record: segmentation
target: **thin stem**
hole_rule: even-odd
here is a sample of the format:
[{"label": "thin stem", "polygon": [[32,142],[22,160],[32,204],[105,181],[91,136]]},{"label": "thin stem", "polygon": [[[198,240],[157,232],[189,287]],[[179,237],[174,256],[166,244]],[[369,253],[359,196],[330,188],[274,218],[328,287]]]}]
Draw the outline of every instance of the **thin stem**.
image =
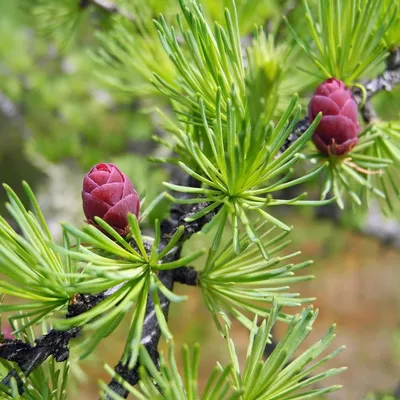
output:
[{"label": "thin stem", "polygon": [[[161,336],[161,330],[158,323],[151,293],[148,296],[142,335],[141,344],[145,346],[148,353],[155,364],[158,365],[158,361],[159,355],[158,350],[158,346]],[[115,366],[115,372],[126,381],[133,385],[137,384],[139,380],[139,375],[138,371],[139,367],[139,362],[130,370],[127,365],[123,365],[121,361]],[[172,291],[174,284],[174,274],[173,270],[168,270],[159,272],[158,278],[165,287]],[[108,387],[115,393],[124,398],[127,398],[129,393],[117,380],[112,379]],[[160,302],[166,321],[168,318],[170,302],[160,291],[159,294]],[[107,394],[104,398],[112,400]]]},{"label": "thin stem", "polygon": [[[200,231],[204,225],[211,221],[218,209],[216,209],[198,220],[190,222],[184,222],[187,216],[199,211],[202,207],[206,207],[208,204],[198,204],[190,207],[186,205],[174,205],[170,218],[162,224],[162,230],[163,238],[160,245],[161,250],[168,243],[169,239],[178,227],[182,225],[185,227],[185,231],[175,249],[168,254],[168,262],[180,259],[183,244],[187,240],[195,233]],[[141,342],[146,348],[155,365],[158,365],[158,346],[161,336],[161,331],[157,319],[151,294],[149,294],[146,309],[142,337]],[[163,285],[170,290],[173,290],[174,282],[178,282],[193,285],[197,284],[198,278],[197,272],[192,267],[183,267],[175,270],[161,271],[158,276]],[[138,369],[139,367],[139,362],[130,370],[120,362],[115,367],[116,373],[132,385],[137,384],[139,379]],[[116,379],[112,379],[108,386],[115,393],[126,399],[129,393]],[[168,314],[170,302],[159,290],[159,296],[164,315],[166,320],[168,319]],[[198,182],[192,180],[187,184],[198,185]],[[106,399],[113,399],[106,395]]]}]

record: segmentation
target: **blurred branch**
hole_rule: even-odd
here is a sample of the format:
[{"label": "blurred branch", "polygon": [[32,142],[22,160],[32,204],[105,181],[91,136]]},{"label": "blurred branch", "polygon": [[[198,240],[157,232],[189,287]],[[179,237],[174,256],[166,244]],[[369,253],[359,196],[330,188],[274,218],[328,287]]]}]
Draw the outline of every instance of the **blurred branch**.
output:
[{"label": "blurred branch", "polygon": [[[396,221],[387,220],[382,214],[378,206],[372,204],[369,209],[367,218],[364,225],[359,230],[355,230],[360,234],[373,238],[377,240],[384,245],[391,246],[400,249],[400,224]],[[335,202],[331,204],[317,208],[315,214],[316,218],[330,220],[337,224],[340,224],[341,211]]]},{"label": "blurred branch", "polygon": [[0,92],[0,111],[8,118],[15,118],[19,116],[19,114],[18,107],[12,101],[12,100],[7,97],[4,93]]},{"label": "blurred branch", "polygon": [[395,390],[394,395],[395,399],[400,399],[400,383],[399,383]]},{"label": "blurred branch", "polygon": [[0,112],[6,117],[16,122],[17,126],[23,136],[29,136],[29,132],[24,122],[23,116],[19,106],[16,104],[8,97],[2,92],[0,90]]},{"label": "blurred branch", "polygon": [[[387,67],[384,73],[376,78],[363,83],[366,90],[367,95],[365,103],[360,110],[362,116],[365,123],[370,123],[377,119],[377,114],[371,102],[371,99],[373,95],[383,90],[387,91],[391,91],[395,85],[400,83],[400,48],[396,48],[391,51],[386,63]],[[353,92],[358,104],[360,104],[362,99],[362,93],[357,87]]]},{"label": "blurred branch", "polygon": [[400,224],[396,221],[392,221],[385,219],[377,205],[372,205],[369,209],[368,216],[365,225],[361,228],[361,233],[379,240],[383,244],[392,246],[400,249]]},{"label": "blurred branch", "polygon": [[[277,27],[275,31],[276,32],[275,37],[276,43],[280,39],[283,31],[283,27],[285,26],[284,20],[284,16],[288,19],[290,18],[292,13],[296,8],[298,6],[299,0],[287,0],[283,7],[283,8],[280,20]],[[266,32],[271,31],[271,27],[268,27],[268,21],[267,23],[267,27]]]},{"label": "blurred branch", "polygon": [[283,11],[283,16],[284,14],[287,18],[297,7],[299,2],[299,0],[287,0],[285,6],[284,10]]},{"label": "blurred branch", "polygon": [[79,5],[81,8],[85,8],[89,6],[89,5],[93,5],[102,10],[108,13],[113,14],[120,15],[127,19],[131,21],[135,21],[135,17],[131,14],[125,10],[124,10],[117,5],[109,1],[103,0],[80,0]]}]

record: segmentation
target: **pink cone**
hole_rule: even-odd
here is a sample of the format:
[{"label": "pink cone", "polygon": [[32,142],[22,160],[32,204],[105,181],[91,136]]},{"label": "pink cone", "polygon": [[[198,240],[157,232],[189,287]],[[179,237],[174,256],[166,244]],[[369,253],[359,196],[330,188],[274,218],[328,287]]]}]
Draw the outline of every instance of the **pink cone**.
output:
[{"label": "pink cone", "polygon": [[101,218],[122,235],[128,234],[128,213],[134,214],[138,217],[140,209],[140,200],[138,195],[131,182],[126,175],[121,172],[114,164],[108,163],[101,163],[94,166],[84,178],[82,194],[83,204],[83,209],[88,223],[96,225],[94,219],[96,216]]},{"label": "pink cone", "polygon": [[349,152],[357,143],[359,130],[357,106],[350,90],[346,87],[344,83],[336,79],[332,78],[322,83],[316,90],[309,104],[308,111],[311,123],[320,111],[322,114],[322,118],[313,135],[312,139],[315,145],[320,152],[326,155],[333,155],[340,156]]}]

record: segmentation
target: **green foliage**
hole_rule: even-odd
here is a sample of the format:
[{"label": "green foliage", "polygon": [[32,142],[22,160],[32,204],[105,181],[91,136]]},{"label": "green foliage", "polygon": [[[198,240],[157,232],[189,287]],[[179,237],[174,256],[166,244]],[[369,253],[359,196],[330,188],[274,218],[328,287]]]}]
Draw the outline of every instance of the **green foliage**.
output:
[{"label": "green foliage", "polygon": [[252,44],[247,49],[247,59],[248,65],[246,69],[246,85],[247,97],[246,106],[249,116],[246,116],[252,127],[256,127],[260,123],[264,125],[268,124],[277,106],[280,96],[282,78],[287,69],[287,65],[289,56],[289,47],[285,45],[275,45],[272,34],[267,38],[264,30],[260,28],[257,32]]},{"label": "green foliage", "polygon": [[396,10],[394,19],[390,27],[386,30],[384,39],[387,44],[389,49],[400,44],[400,2],[397,0],[383,0],[383,5],[381,13],[384,19],[386,13],[388,9],[392,8]]},{"label": "green foliage", "polygon": [[[65,55],[58,52],[47,36],[45,40],[29,27],[28,22],[32,24],[35,20],[24,18],[17,12],[20,0],[13,2],[1,2],[0,7],[0,33],[4,40],[0,43],[0,57],[2,61],[0,91],[12,100],[21,113],[22,124],[15,125],[23,131],[24,141],[20,146],[22,157],[27,150],[29,157],[38,158],[43,157],[50,162],[59,163],[67,160],[87,171],[95,163],[106,160],[116,162],[128,155],[135,164],[134,172],[139,168],[140,173],[131,176],[141,189],[150,180],[154,181],[152,188],[157,191],[156,196],[162,189],[161,183],[165,178],[166,171],[162,172],[151,167],[143,155],[143,148],[153,150],[151,136],[153,128],[150,116],[142,112],[140,103],[131,101],[132,99],[105,92],[94,75],[95,65],[86,52],[88,46],[93,40],[92,26],[86,23],[73,42],[67,47],[68,51]],[[10,148],[6,142],[2,142],[2,153]],[[51,2],[53,7],[62,7],[64,2]],[[30,7],[34,7],[37,2],[30,2]],[[10,51],[10,45],[14,50]]]},{"label": "green foliage", "polygon": [[245,364],[242,373],[234,349],[233,342],[229,340],[230,352],[235,373],[232,378],[234,385],[242,390],[242,400],[254,400],[258,399],[273,400],[305,399],[315,397],[338,390],[342,386],[336,385],[323,388],[309,390],[309,386],[341,372],[347,368],[336,368],[327,370],[316,375],[310,376],[315,370],[323,365],[342,351],[342,347],[323,357],[318,358],[330,345],[335,337],[334,331],[335,325],[331,327],[321,339],[298,356],[294,357],[296,351],[310,333],[318,314],[310,307],[294,317],[288,328],[286,333],[277,346],[266,360],[262,362],[262,356],[270,334],[277,317],[278,309],[275,305],[272,309],[270,318],[262,322],[259,328],[255,324],[251,333]]},{"label": "green foliage", "polygon": [[[200,347],[197,345],[190,351],[187,345],[183,347],[183,361],[184,379],[179,373],[176,363],[174,351],[174,344],[170,343],[168,352],[169,360],[167,361],[162,353],[160,356],[160,368],[156,367],[149,355],[144,347],[141,348],[140,355],[141,366],[139,370],[140,374],[139,389],[135,388],[116,375],[112,368],[106,365],[107,372],[123,385],[137,400],[168,400],[213,399],[230,400],[239,399],[239,393],[229,388],[228,374],[230,373],[231,368],[215,367],[210,377],[206,383],[206,389],[204,394],[200,397],[198,383],[199,357]],[[123,398],[113,393],[102,381],[100,384],[105,393],[112,399],[119,400]]]},{"label": "green foliage", "polygon": [[[145,349],[141,348],[141,360],[139,390],[131,386],[117,375],[109,366],[105,367],[113,378],[120,381],[127,390],[139,400],[176,400],[197,399],[208,400],[227,399],[254,400],[258,399],[269,400],[296,400],[312,398],[340,389],[338,385],[309,390],[309,386],[342,372],[345,368],[330,369],[311,377],[310,374],[337,355],[343,347],[323,357],[319,357],[330,345],[335,336],[333,325],[323,338],[291,361],[294,353],[309,334],[318,313],[309,308],[294,317],[285,335],[265,362],[262,355],[269,340],[271,330],[277,318],[279,308],[275,304],[268,319],[263,321],[258,328],[255,321],[252,326],[244,369],[240,372],[239,361],[233,343],[226,330],[231,363],[224,367],[218,364],[211,373],[206,383],[203,393],[199,395],[198,386],[199,346],[195,344],[191,356],[187,345],[183,350],[183,376],[179,374],[174,354],[174,346],[170,343],[167,361],[161,354],[159,370],[155,365]],[[112,399],[121,400],[105,384],[101,383],[102,388]]]},{"label": "green foliage", "polygon": [[280,154],[280,148],[290,134],[300,114],[300,108],[296,106],[296,96],[291,102],[278,123],[273,124],[271,119],[277,104],[280,79],[285,69],[284,62],[287,57],[287,50],[282,47],[275,47],[272,39],[267,39],[261,31],[255,38],[247,53],[248,69],[244,67],[236,9],[231,13],[226,9],[226,29],[216,23],[213,33],[200,8],[194,1],[188,9],[181,0],[182,13],[177,17],[181,32],[189,51],[189,56],[185,53],[177,39],[173,28],[169,28],[163,16],[157,25],[164,48],[179,72],[181,79],[173,87],[157,76],[158,86],[173,102],[177,112],[188,126],[184,128],[171,128],[177,139],[175,150],[181,154],[182,160],[179,164],[186,172],[203,184],[201,188],[189,188],[166,183],[167,188],[188,193],[195,197],[184,202],[210,202],[209,207],[198,214],[191,216],[191,220],[202,217],[205,213],[219,207],[218,222],[222,227],[230,215],[234,233],[234,246],[238,249],[238,239],[239,221],[244,225],[250,238],[257,243],[264,256],[268,256],[256,232],[249,216],[249,211],[254,210],[265,219],[287,230],[291,229],[263,209],[267,206],[287,204],[294,205],[315,205],[315,202],[301,200],[306,194],[292,200],[277,200],[272,197],[273,193],[304,182],[314,177],[323,170],[324,166],[298,179],[289,181],[291,168],[300,157],[300,151],[311,136],[319,119],[317,118],[304,135],[284,152]]},{"label": "green foliage", "polygon": [[[37,201],[29,186],[24,182],[24,189],[30,201],[35,214],[27,210],[12,189],[4,184],[9,200],[7,208],[22,234],[18,234],[3,217],[0,217],[0,266],[3,277],[0,282],[0,292],[9,296],[25,299],[25,303],[5,304],[0,304],[0,312],[18,312],[11,319],[31,318],[29,324],[36,324],[49,317],[56,311],[66,306],[69,300],[68,286],[72,285],[75,279],[70,277],[76,272],[76,265],[68,256],[62,257],[53,250],[54,243],[47,225],[38,205]],[[67,249],[70,245],[68,238],[64,235],[64,245]],[[20,329],[24,329],[28,326],[22,325]]]},{"label": "green foliage", "polygon": [[377,146],[377,135],[370,135],[370,128],[360,133],[358,142],[354,149],[349,153],[343,156],[331,156],[327,157],[319,153],[313,153],[308,156],[314,162],[324,163],[328,160],[329,165],[325,172],[321,198],[324,199],[332,192],[335,197],[336,201],[340,208],[343,209],[347,199],[352,205],[367,207],[369,203],[369,198],[371,194],[378,197],[381,202],[386,202],[387,198],[384,191],[380,190],[371,180],[371,176],[386,176],[385,169],[391,165],[393,156],[387,153],[385,158],[382,153],[379,154],[369,151]]},{"label": "green foliage", "polygon": [[[67,389],[69,369],[69,365],[68,361],[59,364],[53,359],[51,359],[37,369],[27,378],[22,373],[18,376],[22,381],[26,390],[21,396],[18,392],[18,388],[16,380],[12,378],[11,390],[0,387],[3,392],[1,395],[3,400],[67,400]],[[10,365],[6,365],[7,369],[10,370]]]},{"label": "green foliage", "polygon": [[[182,225],[169,238],[162,237],[159,221],[154,222],[154,237],[145,236],[140,232],[159,199],[142,214],[140,221],[129,215],[130,235],[124,239],[101,219],[96,219],[100,229],[89,225],[80,229],[64,223],[63,243],[55,244],[30,188],[24,185],[35,212],[29,212],[10,188],[5,187],[11,204],[7,206],[18,228],[0,217],[0,293],[23,299],[17,304],[0,304],[0,312],[11,312],[11,321],[27,342],[35,339],[29,327],[51,317],[57,330],[80,326],[86,335],[80,344],[82,358],[92,353],[100,341],[127,319],[127,338],[122,363],[132,369],[140,357],[140,382],[137,389],[121,382],[137,399],[276,400],[313,398],[337,390],[339,386],[323,387],[322,380],[341,372],[342,368],[316,371],[341,350],[322,356],[334,337],[333,326],[319,342],[299,354],[299,348],[310,332],[318,313],[309,308],[294,317],[288,308],[312,301],[288,290],[291,284],[312,278],[308,275],[296,275],[311,262],[293,262],[296,253],[280,255],[291,227],[275,217],[272,206],[328,204],[331,193],[342,208],[348,199],[355,205],[368,206],[370,192],[379,197],[385,210],[396,216],[400,130],[397,122],[377,122],[363,130],[357,147],[345,157],[334,158],[304,151],[319,120],[319,116],[298,140],[282,150],[302,114],[296,92],[300,92],[302,105],[308,101],[308,91],[317,79],[334,76],[353,86],[358,78],[380,70],[388,50],[399,43],[399,0],[318,0],[306,3],[305,23],[295,15],[289,27],[300,47],[286,40],[288,32],[279,21],[279,14],[291,5],[290,1],[259,0],[213,1],[116,0],[112,3],[125,12],[109,16],[102,5],[74,0],[19,0],[32,17],[31,22],[61,46],[70,41],[69,56],[50,56],[48,42],[32,47],[24,35],[9,35],[19,57],[9,57],[7,45],[0,44],[0,54],[14,75],[0,82],[0,89],[17,102],[41,108],[40,114],[24,118],[32,130],[26,147],[30,156],[39,153],[54,162],[70,157],[86,168],[103,159],[119,160],[129,167],[134,182],[153,199],[165,174],[143,162],[141,144],[150,152],[155,149],[146,143],[158,121],[152,112],[140,113],[156,104],[167,117],[163,134],[157,140],[169,149],[152,154],[154,160],[174,162],[201,185],[193,187],[164,183],[171,190],[184,195],[172,199],[183,204],[205,203],[198,213],[187,214],[186,223],[213,216],[203,231],[215,234],[198,282],[218,330],[227,337],[231,361],[225,368],[218,364],[209,377],[203,394],[198,393],[199,348],[183,348],[183,378],[179,373],[174,356],[172,336],[162,310],[160,293],[173,303],[186,300],[163,285],[160,274],[187,265],[205,252],[200,251],[178,258],[185,231]],[[21,399],[66,399],[68,363],[58,370],[51,359],[45,369],[37,369],[28,379],[21,376],[27,388]],[[140,344],[148,299],[153,302],[158,323],[169,344],[169,358],[160,357],[160,369]],[[241,370],[228,330],[232,316],[251,331],[246,360]],[[324,178],[321,201],[307,200],[305,191],[283,200],[282,191],[307,183],[321,174]],[[266,361],[262,357],[276,319],[288,322],[288,331]],[[81,294],[102,300],[81,315],[67,314]],[[91,76],[95,76],[115,91],[103,101]],[[222,246],[228,221],[232,226],[232,237]],[[0,17],[0,32],[11,32],[10,26]],[[267,34],[257,25],[267,23],[276,34]],[[308,161],[305,172],[299,170],[300,160]],[[297,67],[307,70],[310,76],[305,79]],[[252,318],[268,318],[258,326]],[[309,63],[314,63],[320,72],[310,71]],[[18,397],[15,381],[10,395]],[[87,46],[95,63],[88,63]],[[110,397],[120,399],[103,384]],[[108,371],[117,380],[121,380],[108,366]],[[274,235],[274,226],[284,230]],[[101,28],[92,36],[91,28]],[[29,76],[22,83],[20,75]]]},{"label": "green foliage", "polygon": [[396,400],[396,397],[392,396],[393,395],[377,394],[369,394],[366,398],[365,400]]},{"label": "green foliage", "polygon": [[[113,378],[122,383],[127,390],[139,400],[190,400],[194,399],[211,400],[234,400],[240,398],[240,393],[230,388],[228,376],[231,371],[231,367],[223,368],[219,366],[215,367],[206,383],[206,389],[202,396],[199,393],[198,381],[199,359],[199,346],[195,345],[190,351],[187,345],[183,347],[183,363],[184,377],[182,378],[178,370],[175,358],[174,349],[174,344],[170,343],[168,352],[169,360],[167,361],[162,353],[160,356],[160,367],[156,366],[147,352],[144,347],[141,348],[140,355],[141,366],[139,370],[140,374],[139,390],[133,387],[116,375],[112,368],[106,365],[106,369]],[[101,387],[110,398],[114,400],[121,400],[122,398],[114,393],[102,382],[100,382]]]},{"label": "green foliage", "polygon": [[106,223],[102,219],[96,218],[97,222],[107,234],[103,233],[94,226],[89,225],[80,230],[66,224],[64,229],[77,239],[76,250],[55,247],[60,253],[79,261],[82,266],[82,270],[78,275],[81,281],[66,288],[71,293],[97,293],[105,291],[107,298],[88,311],[73,317],[54,321],[55,325],[58,329],[66,329],[73,326],[85,326],[85,329],[95,331],[79,345],[84,351],[82,358],[88,356],[103,338],[113,332],[127,313],[134,307],[129,329],[128,338],[122,362],[131,368],[135,365],[138,354],[148,296],[150,294],[155,305],[157,319],[164,334],[169,340],[172,336],[167,326],[158,295],[159,290],[172,302],[180,302],[186,298],[176,295],[163,285],[157,276],[157,272],[180,267],[188,264],[201,255],[204,251],[199,251],[175,261],[167,262],[161,262],[174,248],[181,237],[184,229],[180,227],[160,252],[159,247],[161,241],[159,225],[156,221],[155,236],[151,243],[145,243],[141,234],[138,222],[132,214],[128,216],[132,238],[134,245],[130,243],[129,239],[124,239]]},{"label": "green foliage", "polygon": [[135,25],[121,17],[115,17],[115,22],[109,31],[98,32],[97,37],[100,47],[96,52],[92,52],[92,56],[97,63],[96,73],[100,79],[110,87],[123,93],[135,96],[142,96],[159,94],[150,81],[155,73],[167,82],[172,82],[175,78],[176,73],[173,65],[163,50],[153,23],[152,18],[154,10],[149,3],[137,2],[129,7],[135,16]]},{"label": "green foliage", "polygon": [[[179,74],[180,79],[172,86],[156,75],[157,87],[170,98],[173,102],[178,104],[176,110],[189,118],[188,123],[201,121],[198,100],[199,95],[204,102],[209,118],[215,117],[217,112],[216,105],[217,92],[221,92],[221,113],[226,119],[228,101],[232,95],[237,106],[237,111],[243,118],[245,111],[245,75],[236,10],[233,10],[233,17],[228,10],[225,11],[227,29],[216,23],[214,33],[197,2],[191,1],[191,10],[186,6],[184,2],[180,0],[181,12],[177,18],[181,34],[187,47],[187,52],[179,42],[173,27],[169,27],[165,18],[161,15],[156,24],[160,34],[160,39],[166,53],[174,64]],[[232,94],[232,87],[234,87],[234,93]]]},{"label": "green foliage", "polygon": [[305,37],[291,29],[296,39],[325,78],[334,77],[343,81],[347,84],[352,84],[356,79],[372,70],[382,62],[387,55],[387,44],[382,40],[393,22],[398,11],[394,3],[390,2],[389,7],[385,8],[383,0],[350,0],[346,1],[326,0],[317,0],[317,6],[314,14],[314,8],[309,6],[309,2],[305,0],[306,16],[310,37]]},{"label": "green foliage", "polygon": [[223,0],[219,1],[209,0],[202,0],[201,3],[204,4],[205,13],[210,21],[216,21],[223,24],[224,20],[224,15],[226,8],[231,9],[233,4],[235,3],[237,9],[239,32],[244,36],[252,32],[255,26],[258,26],[262,24],[267,20],[277,19],[279,16],[279,2],[275,0],[238,0],[234,2],[231,0]]},{"label": "green foliage", "polygon": [[199,96],[203,101],[208,121],[217,117],[218,111],[216,101],[220,97],[220,112],[222,120],[226,123],[228,116],[228,107],[234,106],[238,122],[246,130],[261,125],[260,129],[265,128],[269,123],[279,97],[279,85],[286,66],[288,48],[284,46],[276,46],[271,35],[267,40],[262,29],[257,30],[254,38],[244,54],[241,44],[238,15],[234,2],[231,11],[225,10],[225,27],[217,23],[213,25],[208,22],[201,7],[192,0],[189,7],[181,0],[181,12],[177,18],[181,37],[176,33],[174,27],[169,27],[166,19],[162,15],[156,24],[164,50],[175,66],[179,76],[173,83],[166,81],[156,74],[156,86],[172,100],[176,111],[185,122],[197,125],[202,122],[200,106],[198,100]]},{"label": "green foliage", "polygon": [[[158,38],[157,32],[152,21],[153,16],[163,12],[166,21],[172,21],[172,16],[176,10],[178,1],[155,1],[149,2],[133,1],[121,4],[135,16],[134,23],[123,17],[114,17],[111,30],[98,33],[100,48],[93,55],[98,67],[97,75],[107,85],[124,93],[136,96],[156,95],[158,93],[150,83],[155,73],[165,84],[172,85],[176,79],[176,71],[174,63],[162,49],[162,45]],[[252,31],[257,24],[262,22],[267,15],[276,16],[278,9],[272,0],[241,0],[236,2],[238,18],[238,28],[241,34]],[[233,4],[231,0],[217,2],[209,0],[203,0],[204,12],[201,16],[204,24],[207,20],[225,24],[225,10],[227,6],[231,9]]]},{"label": "green foliage", "polygon": [[370,176],[370,185],[377,188],[385,195],[385,199],[380,198],[381,207],[387,216],[395,216],[398,210],[398,201],[400,198],[400,194],[398,178],[399,174],[400,152],[400,122],[376,122],[370,126],[366,133],[367,136],[377,136],[373,146],[366,149],[366,153],[378,159],[388,159],[393,161],[386,170],[384,174],[379,174],[374,176]]},{"label": "green foliage", "polygon": [[75,0],[64,0],[59,2],[55,2],[51,0],[19,0],[28,15],[30,15],[38,29],[47,35],[52,34],[63,46],[73,39],[74,35],[81,24],[83,24],[86,18],[86,12],[85,8],[81,6],[80,2]]},{"label": "green foliage", "polygon": [[[64,246],[55,245],[51,237],[35,198],[29,187],[25,184],[25,189],[38,217],[27,211],[13,191],[6,187],[10,200],[9,210],[19,224],[24,236],[18,236],[2,218],[1,240],[2,272],[16,282],[11,286],[5,280],[2,284],[2,292],[30,299],[37,302],[14,305],[0,305],[2,311],[23,311],[10,319],[23,319],[20,329],[25,332],[28,326],[36,324],[56,310],[65,311],[68,303],[73,305],[75,293],[94,293],[105,292],[106,298],[87,312],[69,318],[53,320],[57,329],[67,329],[73,326],[81,326],[94,333],[84,339],[80,346],[84,351],[82,358],[91,353],[102,338],[109,335],[119,324],[128,312],[133,309],[123,361],[131,367],[135,365],[139,352],[139,347],[148,296],[152,297],[161,331],[168,340],[172,338],[163,313],[158,294],[160,290],[170,301],[179,302],[186,298],[176,295],[163,285],[157,276],[158,271],[181,267],[188,264],[204,252],[200,251],[171,262],[165,261],[181,238],[184,230],[181,226],[159,252],[161,239],[159,223],[156,222],[154,239],[142,237],[138,222],[134,216],[129,216],[131,236],[125,240],[100,218],[95,219],[104,232],[89,224],[81,230],[65,224]],[[229,311],[251,330],[252,324],[238,308],[264,316],[271,314],[269,309],[257,304],[258,299],[276,299],[278,304],[296,306],[310,299],[294,300],[296,296],[280,293],[288,283],[304,280],[310,277],[293,278],[293,272],[305,267],[310,263],[290,264],[281,267],[277,265],[296,254],[271,258],[268,262],[246,235],[238,238],[239,247],[237,257],[232,242],[227,245],[223,251],[216,252],[216,247],[211,249],[206,266],[201,275],[200,284],[204,292],[207,304],[221,330],[217,315]],[[282,240],[286,234],[269,239],[271,229],[259,237],[262,242],[266,241],[265,248],[271,257],[288,243]],[[146,217],[158,201],[158,199],[143,212],[142,218]],[[75,238],[76,244],[71,245],[69,234]],[[289,320],[289,315],[280,314],[281,318]],[[26,317],[35,317],[26,324]],[[36,285],[31,278],[38,276]],[[15,253],[9,256],[8,248]],[[36,385],[34,390],[42,390]],[[42,249],[41,254],[35,249]],[[214,246],[219,245],[216,239]],[[269,285],[275,286],[266,290]]]},{"label": "green foliage", "polygon": [[[230,314],[250,330],[254,324],[247,314],[258,315],[266,319],[270,314],[273,301],[282,306],[299,306],[314,299],[306,299],[298,298],[298,294],[286,292],[290,284],[311,279],[310,275],[295,276],[295,272],[307,267],[312,263],[308,261],[297,264],[289,263],[298,253],[281,256],[275,255],[289,244],[291,240],[286,240],[287,232],[273,236],[274,228],[266,230],[261,226],[256,230],[265,232],[260,234],[260,238],[271,259],[266,260],[256,246],[244,235],[239,236],[239,248],[236,254],[233,241],[229,241],[223,249],[211,248],[204,268],[200,273],[200,280],[199,284],[202,289],[206,304],[220,332],[224,333],[224,325],[220,321],[221,317],[226,324],[230,325]],[[292,320],[292,315],[281,313],[278,318],[288,321]]]},{"label": "green foliage", "polygon": [[[295,109],[296,99],[295,97],[285,114],[275,126],[263,131],[259,125],[252,131],[241,131],[233,106],[228,108],[228,122],[224,125],[221,114],[220,97],[217,97],[217,116],[212,127],[208,124],[204,105],[201,100],[200,105],[206,137],[202,141],[206,146],[199,144],[195,135],[181,130],[176,132],[180,140],[181,146],[192,161],[190,165],[179,162],[183,170],[196,179],[203,183],[203,187],[197,188],[186,187],[165,183],[168,188],[198,196],[188,200],[174,199],[178,202],[195,203],[210,202],[210,206],[198,213],[190,216],[190,221],[200,218],[206,213],[220,206],[218,217],[213,221],[223,227],[229,215],[233,228],[234,248],[238,251],[239,221],[244,225],[249,238],[257,243],[264,256],[268,259],[268,254],[259,238],[249,215],[252,210],[264,219],[287,231],[291,230],[288,226],[271,215],[269,211],[264,211],[265,207],[281,205],[315,205],[319,202],[304,200],[306,192],[296,198],[288,200],[277,200],[272,197],[273,193],[302,183],[314,177],[324,169],[325,165],[300,178],[290,181],[291,168],[301,157],[300,151],[310,138],[319,119],[318,117],[303,136],[281,154],[280,148],[291,132],[300,112],[298,107],[290,122],[289,119]],[[210,149],[208,154],[205,149]]]},{"label": "green foliage", "polygon": [[[138,222],[133,216],[129,216],[132,238],[136,244],[135,248],[103,221],[98,219],[99,224],[109,236],[92,226],[86,226],[82,231],[71,226],[65,225],[63,246],[54,243],[36,200],[29,186],[24,183],[24,187],[37,216],[25,208],[19,199],[9,187],[5,186],[11,203],[7,207],[21,230],[22,235],[17,234],[4,218],[0,216],[0,264],[4,277],[0,284],[1,293],[24,299],[23,303],[0,305],[1,312],[13,312],[10,321],[29,318],[29,325],[22,324],[19,329],[26,330],[30,324],[37,324],[49,317],[57,311],[66,313],[68,304],[73,304],[75,293],[97,293],[105,291],[107,298],[88,311],[79,315],[64,319],[57,318],[52,321],[58,329],[67,329],[73,326],[85,326],[88,330],[92,329],[96,331],[81,343],[84,358],[91,353],[103,337],[107,336],[116,328],[123,318],[135,305],[124,360],[133,366],[136,359],[148,294],[152,296],[157,312],[157,317],[165,336],[171,338],[162,310],[158,294],[159,289],[171,302],[183,301],[185,298],[174,294],[161,284],[156,271],[178,268],[192,261],[204,252],[200,251],[172,262],[159,262],[173,250],[183,233],[183,227],[179,228],[160,253],[158,247],[160,243],[160,228],[157,221],[155,230],[156,234],[148,251],[140,232]],[[69,234],[75,238],[76,243],[72,246]],[[143,215],[147,215],[151,210],[151,204]]]}]

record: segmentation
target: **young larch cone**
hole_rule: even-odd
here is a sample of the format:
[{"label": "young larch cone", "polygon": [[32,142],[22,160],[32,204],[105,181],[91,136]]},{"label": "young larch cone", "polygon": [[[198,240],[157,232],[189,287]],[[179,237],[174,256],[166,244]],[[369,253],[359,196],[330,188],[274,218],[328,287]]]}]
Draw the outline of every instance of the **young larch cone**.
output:
[{"label": "young larch cone", "polygon": [[92,224],[97,226],[94,219],[96,216],[101,218],[117,231],[120,235],[126,235],[129,230],[127,214],[131,213],[138,217],[140,209],[140,199],[129,178],[118,169],[114,164],[108,163],[101,163],[94,166],[84,178],[82,191],[83,209],[88,223]]},{"label": "young larch cone", "polygon": [[309,104],[308,111],[310,121],[312,122],[320,111],[323,114],[319,124],[314,132],[312,139],[315,145],[320,152],[326,155],[332,155],[341,156],[347,153],[357,144],[359,129],[357,105],[350,91],[343,82],[334,78],[330,78],[318,86]]}]

